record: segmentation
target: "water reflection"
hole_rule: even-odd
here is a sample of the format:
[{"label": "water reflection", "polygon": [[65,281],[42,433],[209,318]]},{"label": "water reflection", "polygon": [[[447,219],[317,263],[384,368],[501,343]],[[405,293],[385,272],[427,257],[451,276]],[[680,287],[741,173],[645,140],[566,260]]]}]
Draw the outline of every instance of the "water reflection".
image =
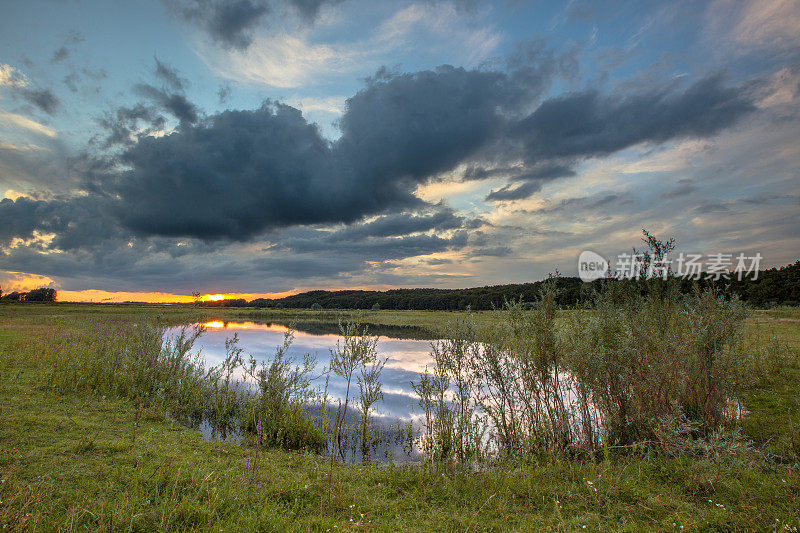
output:
[{"label": "water reflection", "polygon": [[[417,338],[397,338],[387,335],[379,328],[371,326],[370,333],[378,336],[378,356],[389,358],[381,375],[383,401],[376,404],[374,413],[377,420],[385,424],[417,420],[420,415],[416,395],[412,392],[411,381],[419,381],[419,373],[432,364],[430,352],[430,341]],[[251,356],[258,362],[271,360],[289,329],[285,324],[271,323],[211,321],[204,324],[206,330],[195,344],[195,349],[200,349],[208,367],[217,365],[225,359],[225,340],[236,334],[245,356]],[[300,362],[304,353],[308,353],[317,358],[316,386],[325,387],[323,372],[330,365],[330,351],[341,338],[338,333],[338,324],[320,324],[308,328],[304,325],[294,326],[294,342],[286,353]],[[337,376],[331,374],[327,392],[333,403],[344,399],[346,382]],[[423,329],[395,328],[408,335],[431,337]],[[180,331],[179,327],[171,329],[168,333],[174,334]],[[237,379],[244,379],[243,373],[238,374]],[[355,384],[351,385],[351,396]],[[351,397],[351,405],[355,402]]]}]

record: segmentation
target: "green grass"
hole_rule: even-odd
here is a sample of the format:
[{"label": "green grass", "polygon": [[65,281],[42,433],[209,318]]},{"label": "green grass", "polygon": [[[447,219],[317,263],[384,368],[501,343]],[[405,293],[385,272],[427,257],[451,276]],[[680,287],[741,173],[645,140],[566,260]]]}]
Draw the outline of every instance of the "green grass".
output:
[{"label": "green grass", "polygon": [[[482,471],[460,471],[443,466],[381,468],[334,465],[307,454],[265,450],[258,455],[259,474],[246,476],[245,460],[255,461],[255,450],[246,446],[205,442],[198,433],[184,429],[157,412],[139,411],[124,400],[87,394],[57,394],[45,385],[46,341],[66,325],[80,329],[80,318],[90,314],[126,318],[157,314],[166,321],[257,318],[253,312],[238,310],[60,304],[0,306],[0,530],[151,531],[157,530],[270,531],[384,530],[419,531],[592,530],[710,530],[723,531],[800,529],[800,475],[793,469],[759,460],[744,460],[727,465],[689,458],[610,456],[606,459],[507,464]],[[759,312],[750,327],[772,330],[793,348],[791,362],[780,372],[755,385],[743,400],[749,410],[744,426],[748,436],[778,455],[790,454],[789,411],[796,431],[799,427],[800,369],[798,353],[800,330],[797,311]],[[453,313],[368,311],[366,321],[392,325],[417,325],[437,330]],[[277,311],[269,320],[299,319],[324,321],[330,312],[301,312]],[[492,321],[491,313],[482,313],[479,320]]]}]

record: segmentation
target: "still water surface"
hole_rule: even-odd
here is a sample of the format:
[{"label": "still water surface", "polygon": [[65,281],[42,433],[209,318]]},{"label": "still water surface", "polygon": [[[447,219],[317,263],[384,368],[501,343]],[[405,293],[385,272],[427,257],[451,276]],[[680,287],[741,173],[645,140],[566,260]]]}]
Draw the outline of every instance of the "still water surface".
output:
[{"label": "still water surface", "polygon": [[[379,357],[388,359],[381,375],[383,401],[376,403],[374,413],[377,422],[388,423],[416,421],[422,413],[418,405],[418,399],[411,388],[411,381],[418,382],[420,372],[424,371],[426,366],[432,367],[431,346],[431,336],[424,331],[407,328],[390,328],[370,327],[370,333],[378,336],[377,348]],[[290,330],[286,325],[274,323],[234,322],[213,321],[203,324],[207,330],[196,340],[194,350],[199,350],[205,359],[207,367],[219,365],[225,358],[225,340],[237,334],[245,362],[251,354],[258,362],[272,360],[277,346],[283,345],[284,335]],[[298,364],[302,363],[303,354],[308,353],[317,358],[314,386],[325,387],[325,378],[322,373],[330,367],[330,352],[341,338],[336,324],[295,325],[293,343],[287,352]],[[328,388],[328,395],[334,405],[340,400],[344,400],[346,381],[331,373]],[[350,389],[350,408],[354,410],[359,388],[354,374]],[[169,330],[168,334],[180,333],[180,327]],[[241,373],[236,377],[243,378]]]}]

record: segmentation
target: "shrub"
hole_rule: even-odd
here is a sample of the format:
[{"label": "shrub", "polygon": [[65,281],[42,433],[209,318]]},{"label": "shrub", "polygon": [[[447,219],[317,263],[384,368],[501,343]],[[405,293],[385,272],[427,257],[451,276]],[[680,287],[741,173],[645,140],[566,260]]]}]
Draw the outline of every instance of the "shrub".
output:
[{"label": "shrub", "polygon": [[270,361],[264,361],[259,365],[251,355],[246,373],[254,382],[254,388],[246,393],[241,419],[242,427],[251,433],[255,433],[259,422],[261,421],[263,444],[270,446],[279,446],[289,449],[309,448],[318,451],[325,447],[325,440],[319,427],[307,415],[311,400],[316,395],[310,380],[317,361],[308,354],[304,355],[302,363],[295,365],[295,359],[286,354],[293,341],[294,337],[292,330],[285,333],[283,345],[277,347],[275,356]]}]

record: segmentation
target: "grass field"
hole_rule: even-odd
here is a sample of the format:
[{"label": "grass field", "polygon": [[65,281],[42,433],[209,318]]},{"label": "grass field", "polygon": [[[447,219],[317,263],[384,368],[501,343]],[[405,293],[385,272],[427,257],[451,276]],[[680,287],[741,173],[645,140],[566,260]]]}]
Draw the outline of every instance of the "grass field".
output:
[{"label": "grass field", "polygon": [[[155,411],[143,410],[120,398],[77,393],[58,394],[47,384],[48,347],[68,330],[89,335],[87,316],[133,321],[145,315],[170,323],[216,319],[315,322],[337,320],[337,313],[325,311],[222,309],[121,305],[0,305],[0,529],[33,531],[170,531],[179,530],[330,531],[382,530],[386,531],[625,530],[796,531],[800,526],[800,479],[795,452],[800,436],[800,312],[797,308],[755,312],[748,325],[759,333],[774,334],[791,347],[791,361],[780,370],[752,386],[742,399],[748,411],[742,429],[760,453],[725,461],[692,458],[621,454],[608,449],[602,458],[568,460],[545,459],[466,471],[445,464],[414,467],[357,467],[330,463],[308,454],[268,450],[259,452],[248,446],[208,442]],[[376,324],[421,326],[437,332],[453,317],[453,312],[368,311],[363,320]],[[479,313],[478,320],[491,325],[493,313]]]}]

